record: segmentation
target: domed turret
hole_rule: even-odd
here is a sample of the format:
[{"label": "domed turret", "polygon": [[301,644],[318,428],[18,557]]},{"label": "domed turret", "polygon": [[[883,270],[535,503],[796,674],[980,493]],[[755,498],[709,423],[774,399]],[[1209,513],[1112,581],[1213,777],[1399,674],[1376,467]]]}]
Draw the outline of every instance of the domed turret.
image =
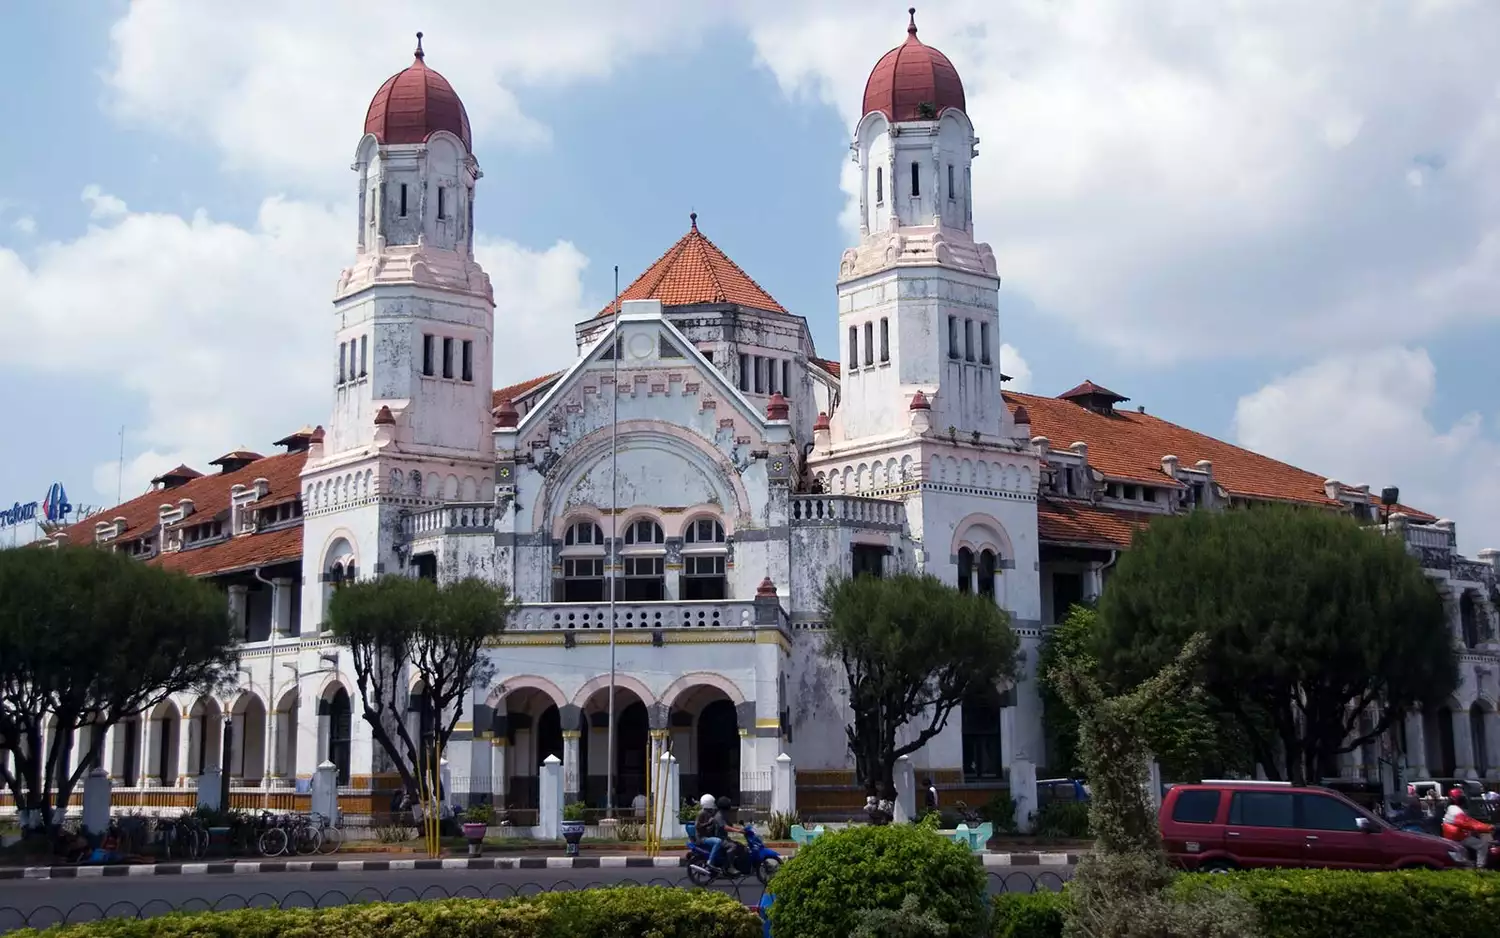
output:
[{"label": "domed turret", "polygon": [[878,61],[867,80],[862,113],[881,111],[890,121],[934,120],[947,108],[965,109],[965,93],[957,70],[942,52],[921,42],[917,37],[917,28],[914,20],[915,8],[911,8],[906,41],[889,51]]},{"label": "domed turret", "polygon": [[472,138],[466,109],[449,82],[438,72],[426,66],[422,43],[422,32],[418,32],[413,64],[388,79],[375,94],[367,110],[365,132],[373,135],[383,145],[424,143],[432,133],[445,130],[457,136],[468,150],[472,150]]}]

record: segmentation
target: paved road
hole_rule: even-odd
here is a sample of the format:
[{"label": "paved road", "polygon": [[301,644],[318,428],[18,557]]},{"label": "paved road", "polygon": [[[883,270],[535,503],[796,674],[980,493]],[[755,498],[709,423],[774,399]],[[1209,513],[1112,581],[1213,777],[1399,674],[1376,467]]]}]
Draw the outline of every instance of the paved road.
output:
[{"label": "paved road", "polygon": [[[556,869],[467,871],[463,870],[235,874],[0,881],[0,934],[29,925],[40,928],[61,921],[82,921],[107,916],[152,916],[178,908],[197,910],[279,905],[305,907],[384,899],[403,901],[461,896],[499,898],[557,889],[573,889],[622,884],[688,886],[684,870],[665,869]],[[1057,888],[1073,871],[1068,867],[987,870],[992,892]],[[763,889],[754,879],[716,887],[752,905],[758,903]]]}]

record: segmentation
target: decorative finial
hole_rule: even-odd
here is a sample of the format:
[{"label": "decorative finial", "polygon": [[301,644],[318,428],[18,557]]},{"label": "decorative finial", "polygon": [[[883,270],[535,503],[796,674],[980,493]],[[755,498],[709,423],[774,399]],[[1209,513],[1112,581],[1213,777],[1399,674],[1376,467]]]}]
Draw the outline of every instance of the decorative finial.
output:
[{"label": "decorative finial", "polygon": [[915,22],[915,7],[912,7],[908,10],[910,18],[908,29],[907,31],[909,36],[915,37],[917,33],[917,28]]},{"label": "decorative finial", "polygon": [[422,45],[423,33],[419,30],[416,34],[417,46],[414,54],[416,58],[420,60],[424,58],[424,53]]},{"label": "decorative finial", "polygon": [[697,230],[696,219],[697,221],[697,213],[694,211],[690,213],[691,230],[696,232]]}]

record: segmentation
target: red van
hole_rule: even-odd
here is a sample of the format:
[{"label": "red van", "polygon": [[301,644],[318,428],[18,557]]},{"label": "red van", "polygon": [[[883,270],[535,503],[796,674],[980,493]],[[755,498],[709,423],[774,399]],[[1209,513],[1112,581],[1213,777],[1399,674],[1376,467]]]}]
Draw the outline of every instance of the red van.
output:
[{"label": "red van", "polygon": [[1209,779],[1203,783],[1174,785],[1166,794],[1158,817],[1165,850],[1174,861],[1190,871],[1213,872],[1266,867],[1309,867],[1373,870],[1412,868],[1445,869],[1471,864],[1464,848],[1437,837],[1398,830],[1329,788],[1295,787],[1288,783]]}]

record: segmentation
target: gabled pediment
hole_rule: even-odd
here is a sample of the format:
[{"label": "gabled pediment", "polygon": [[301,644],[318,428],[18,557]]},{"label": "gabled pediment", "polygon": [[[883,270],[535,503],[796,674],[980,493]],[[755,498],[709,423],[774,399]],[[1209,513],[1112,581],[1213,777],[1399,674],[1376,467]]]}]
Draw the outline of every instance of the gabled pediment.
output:
[{"label": "gabled pediment", "polygon": [[[496,432],[499,437],[515,434],[510,440],[496,440],[501,449],[523,450],[539,444],[563,445],[609,424],[656,420],[695,432],[721,446],[747,448],[760,446],[769,435],[778,439],[789,432],[784,423],[771,423],[665,317],[659,300],[623,302],[620,315],[574,365],[552,383],[542,398],[510,428],[501,426]],[[622,392],[617,397],[609,392],[617,379]]]}]

